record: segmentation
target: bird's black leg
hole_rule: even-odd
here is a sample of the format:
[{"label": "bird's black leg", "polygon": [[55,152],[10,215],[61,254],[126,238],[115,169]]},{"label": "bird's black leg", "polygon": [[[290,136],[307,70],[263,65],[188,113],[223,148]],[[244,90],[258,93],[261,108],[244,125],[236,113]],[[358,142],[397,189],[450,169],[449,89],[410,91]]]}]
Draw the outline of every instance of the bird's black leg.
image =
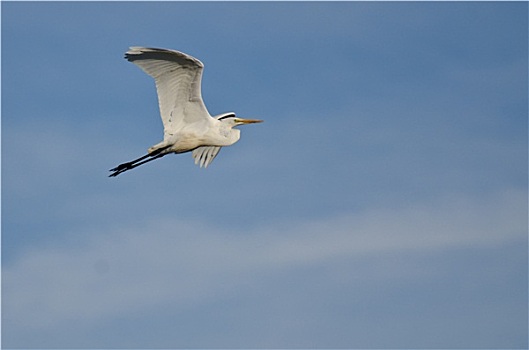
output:
[{"label": "bird's black leg", "polygon": [[129,168],[129,167],[138,162],[149,157],[151,155],[147,154],[143,156],[132,161],[120,164],[116,167],[112,169],[109,170],[111,171],[118,171]]},{"label": "bird's black leg", "polygon": [[112,169],[109,170],[113,172],[108,176],[110,177],[114,177],[126,171],[134,168],[138,166],[146,163],[161,157],[167,154],[168,153],[159,153],[157,154],[148,154],[129,162],[123,163]]}]

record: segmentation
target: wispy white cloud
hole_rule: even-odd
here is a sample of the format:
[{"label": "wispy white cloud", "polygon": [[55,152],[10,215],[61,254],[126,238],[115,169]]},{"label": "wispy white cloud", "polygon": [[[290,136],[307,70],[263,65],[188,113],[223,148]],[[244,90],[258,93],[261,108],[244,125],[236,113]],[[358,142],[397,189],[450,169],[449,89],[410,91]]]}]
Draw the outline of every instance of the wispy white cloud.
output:
[{"label": "wispy white cloud", "polygon": [[[464,247],[488,247],[526,239],[527,227],[527,201],[522,191],[508,191],[493,196],[474,198],[444,198],[436,203],[418,203],[398,208],[351,213],[337,217],[300,223],[291,222],[257,227],[247,232],[237,232],[193,222],[185,222],[169,218],[148,222],[142,227],[107,227],[104,232],[85,232],[86,238],[74,246],[38,248],[28,251],[3,269],[3,301],[4,327],[10,331],[5,338],[9,345],[10,334],[27,335],[33,332],[53,332],[74,320],[88,327],[107,318],[113,318],[164,305],[180,310],[212,302],[234,293],[248,283],[257,283],[263,276],[312,267],[331,265],[352,257],[365,261],[375,261],[381,255],[393,254],[406,256],[441,252]],[[410,271],[390,271],[394,278]]]}]

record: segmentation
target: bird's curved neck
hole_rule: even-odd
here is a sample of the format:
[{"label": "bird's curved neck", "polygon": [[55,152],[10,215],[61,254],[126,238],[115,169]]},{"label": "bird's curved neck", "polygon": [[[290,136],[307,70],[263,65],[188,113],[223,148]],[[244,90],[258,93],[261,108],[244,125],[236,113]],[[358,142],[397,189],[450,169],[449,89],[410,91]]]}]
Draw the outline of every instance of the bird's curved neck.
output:
[{"label": "bird's curved neck", "polygon": [[228,128],[229,130],[229,134],[227,138],[230,143],[230,145],[237,142],[240,138],[240,130],[238,129],[232,128]]},{"label": "bird's curved neck", "polygon": [[221,146],[228,146],[233,144],[237,142],[240,138],[240,130],[230,127],[232,126],[226,125],[220,125],[219,130],[218,128],[219,132],[216,137],[221,138],[218,140]]}]

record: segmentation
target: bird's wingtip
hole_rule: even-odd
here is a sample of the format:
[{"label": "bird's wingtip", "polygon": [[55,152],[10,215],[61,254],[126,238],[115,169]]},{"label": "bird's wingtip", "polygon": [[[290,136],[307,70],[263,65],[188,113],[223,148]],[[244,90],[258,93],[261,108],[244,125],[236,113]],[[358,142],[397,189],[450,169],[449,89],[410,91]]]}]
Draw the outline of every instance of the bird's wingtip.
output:
[{"label": "bird's wingtip", "polygon": [[160,48],[147,47],[137,46],[130,46],[128,51],[125,54],[124,58],[130,61],[145,59],[153,59],[173,61],[178,62],[182,64],[198,66],[198,67],[203,68],[204,66],[202,62],[194,57],[180,51],[168,49]]}]

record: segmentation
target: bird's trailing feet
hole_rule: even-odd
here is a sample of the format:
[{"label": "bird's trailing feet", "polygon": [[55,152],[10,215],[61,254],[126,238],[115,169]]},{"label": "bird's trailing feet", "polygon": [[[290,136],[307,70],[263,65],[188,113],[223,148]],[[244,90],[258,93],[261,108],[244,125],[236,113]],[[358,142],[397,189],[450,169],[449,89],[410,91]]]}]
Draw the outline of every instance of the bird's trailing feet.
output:
[{"label": "bird's trailing feet", "polygon": [[120,164],[116,167],[109,170],[109,171],[113,172],[108,176],[110,177],[114,177],[124,172],[151,161],[161,157],[167,154],[168,153],[159,153],[154,155],[150,154],[145,155],[132,161]]}]

